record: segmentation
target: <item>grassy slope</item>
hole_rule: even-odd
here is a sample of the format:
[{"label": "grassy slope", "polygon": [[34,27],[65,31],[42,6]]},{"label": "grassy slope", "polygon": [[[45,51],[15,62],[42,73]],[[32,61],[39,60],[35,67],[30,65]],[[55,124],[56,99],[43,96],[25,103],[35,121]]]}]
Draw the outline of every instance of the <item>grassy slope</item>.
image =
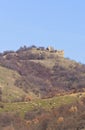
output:
[{"label": "grassy slope", "polygon": [[55,57],[51,59],[35,60],[30,60],[36,63],[39,63],[48,68],[52,69],[55,65],[55,64],[59,64],[57,65],[64,67],[65,69],[69,69],[70,64],[72,67],[75,67],[76,65],[77,64],[81,66],[82,65],[73,60],[70,60],[66,58],[60,57],[56,57],[55,59]]},{"label": "grassy slope", "polygon": [[[4,106],[4,108],[0,108],[0,112],[16,112],[21,113],[19,114],[23,117],[26,112],[32,110],[36,108],[38,109],[39,107],[45,109],[45,110],[49,110],[49,111],[53,108],[60,107],[60,106],[65,104],[69,104],[81,99],[81,98],[78,97],[79,94],[72,94],[74,95],[70,94],[72,95],[67,95],[56,97],[51,98],[47,99],[39,99],[27,102],[20,102],[16,103],[18,102],[14,103],[2,103],[0,104]],[[85,93],[82,93],[82,97],[84,97],[85,95]]]},{"label": "grassy slope", "polygon": [[25,94],[23,91],[14,85],[15,80],[20,77],[17,72],[13,71],[9,69],[7,69],[3,67],[0,66],[0,86],[2,89],[2,98],[4,101],[8,101],[6,100],[11,101],[15,100],[15,99],[20,97]]}]

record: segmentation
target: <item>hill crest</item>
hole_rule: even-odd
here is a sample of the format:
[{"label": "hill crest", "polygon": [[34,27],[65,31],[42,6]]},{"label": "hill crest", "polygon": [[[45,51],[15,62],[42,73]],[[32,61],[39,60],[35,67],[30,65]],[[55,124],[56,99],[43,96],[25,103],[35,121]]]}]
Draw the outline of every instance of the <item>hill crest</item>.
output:
[{"label": "hill crest", "polygon": [[12,58],[17,57],[18,58],[19,57],[20,59],[20,55],[22,58],[24,55],[24,59],[26,57],[27,58],[28,56],[28,59],[36,59],[34,60],[39,59],[37,60],[42,59],[50,59],[60,57],[64,57],[64,50],[56,50],[52,47],[46,47],[48,48],[41,47],[37,47],[33,45],[34,46],[29,47],[23,46],[25,47],[20,47],[17,51],[13,52],[15,51],[5,51],[0,55],[4,57],[2,58],[9,59],[10,57],[14,57]]}]

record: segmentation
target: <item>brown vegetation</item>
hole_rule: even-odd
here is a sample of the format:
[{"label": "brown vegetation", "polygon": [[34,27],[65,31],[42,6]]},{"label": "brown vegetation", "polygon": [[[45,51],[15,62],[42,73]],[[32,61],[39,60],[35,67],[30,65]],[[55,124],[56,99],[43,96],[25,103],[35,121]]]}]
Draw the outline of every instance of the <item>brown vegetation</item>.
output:
[{"label": "brown vegetation", "polygon": [[[52,110],[49,114],[49,117],[47,112],[47,115],[46,113],[42,113],[43,116],[40,116],[42,118],[38,120],[40,121],[36,124],[35,129],[36,130],[44,130],[42,129],[47,130],[78,130],[85,129],[85,104],[84,102],[83,106],[78,102],[76,102],[76,103],[68,105],[64,105],[59,108],[56,108]],[[32,124],[30,127],[31,130],[34,130],[31,128],[34,128]],[[54,117],[54,113],[53,115],[54,111],[56,114],[57,111],[57,113]],[[36,117],[37,119],[37,114]],[[83,98],[82,100],[84,100]],[[39,118],[39,114],[38,117]],[[72,111],[69,111],[70,110]]]},{"label": "brown vegetation", "polygon": [[[43,48],[44,47],[37,48],[36,46],[28,47],[24,46],[15,52],[13,51],[5,51],[4,53],[0,54],[0,65],[18,72],[19,76],[16,80],[15,83],[16,88],[19,88],[25,92],[25,95],[22,95],[21,99],[17,98],[16,97],[15,102],[22,101],[28,102],[32,103],[33,98],[34,99],[30,93],[34,94],[36,97],[41,98],[49,98],[55,96],[60,96],[66,94],[80,92],[77,96],[78,101],[74,103],[69,104],[60,106],[56,108],[55,103],[55,101],[53,105],[52,104],[52,102],[49,103],[51,107],[51,110],[47,110],[41,107],[41,105],[35,106],[35,110],[34,107],[30,110],[27,109],[24,113],[23,118],[22,117],[18,112],[6,112],[8,111],[3,112],[3,108],[5,111],[5,107],[4,103],[0,102],[0,130],[80,130],[85,129],[85,98],[82,98],[82,94],[85,90],[85,65],[76,62],[56,55],[54,55],[58,52],[51,48],[51,50]],[[3,91],[1,86],[0,89],[0,101],[2,101]],[[54,61],[54,62],[51,66],[50,63]],[[9,87],[9,84],[7,84],[7,87]],[[46,64],[48,63],[49,65]]]},{"label": "brown vegetation", "polygon": [[[27,93],[31,91],[32,92],[38,97],[44,98],[56,96],[54,95],[61,95],[66,93],[70,93],[81,92],[85,90],[85,65],[83,65],[74,61],[61,57],[55,57],[54,53],[48,52],[45,48],[39,47],[41,48],[37,48],[36,46],[29,47],[23,46],[25,47],[22,47],[18,50],[16,52],[12,51],[7,51],[1,54],[0,57],[0,64],[3,66],[16,71],[20,74],[20,78],[15,81],[15,86],[16,86],[22,89]],[[49,58],[50,60],[49,66],[53,58],[54,60],[54,65],[50,67],[47,66],[45,61],[48,61]],[[49,53],[52,54],[52,57],[49,56]]]}]

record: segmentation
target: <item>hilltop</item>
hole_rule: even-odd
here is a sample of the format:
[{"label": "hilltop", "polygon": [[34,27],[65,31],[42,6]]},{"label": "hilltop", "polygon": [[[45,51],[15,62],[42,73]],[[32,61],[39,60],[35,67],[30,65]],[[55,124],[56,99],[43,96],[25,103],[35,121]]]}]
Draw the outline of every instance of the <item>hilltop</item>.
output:
[{"label": "hilltop", "polygon": [[[21,48],[16,51],[6,51],[0,54],[0,58],[1,72],[3,69],[4,74],[3,75],[3,84],[2,86],[2,81],[0,81],[0,85],[2,89],[2,94],[4,94],[5,98],[7,95],[7,100],[10,101],[30,100],[40,98],[47,98],[55,96],[62,95],[67,93],[84,92],[85,90],[85,65],[78,63],[75,61],[68,59],[64,57],[64,51],[62,50],[55,50],[51,47],[46,48],[42,47],[38,47],[34,46],[29,47],[23,46],[25,47],[19,47]],[[13,97],[8,95],[13,95],[12,92],[13,94],[16,88],[17,97],[15,93]],[[7,91],[8,94],[7,94],[3,91]],[[18,95],[20,91],[21,95],[21,96]],[[2,75],[0,72],[0,77],[2,77]],[[10,86],[9,80],[10,79],[11,84]],[[11,87],[11,92],[9,91],[10,89]],[[2,99],[4,100],[4,97],[2,96],[3,97]],[[17,76],[12,76],[15,75]],[[6,71],[6,75],[5,73]]]}]

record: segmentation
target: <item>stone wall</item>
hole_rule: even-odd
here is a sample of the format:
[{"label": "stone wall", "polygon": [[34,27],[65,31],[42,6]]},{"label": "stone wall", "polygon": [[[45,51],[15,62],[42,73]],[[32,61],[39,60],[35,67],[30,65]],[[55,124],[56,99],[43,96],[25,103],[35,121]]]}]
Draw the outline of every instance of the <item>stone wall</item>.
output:
[{"label": "stone wall", "polygon": [[64,50],[54,50],[54,48],[49,46],[47,49],[51,54],[53,53],[55,55],[60,57],[64,57]]},{"label": "stone wall", "polygon": [[57,56],[64,57],[64,50],[58,50],[55,52]]}]

